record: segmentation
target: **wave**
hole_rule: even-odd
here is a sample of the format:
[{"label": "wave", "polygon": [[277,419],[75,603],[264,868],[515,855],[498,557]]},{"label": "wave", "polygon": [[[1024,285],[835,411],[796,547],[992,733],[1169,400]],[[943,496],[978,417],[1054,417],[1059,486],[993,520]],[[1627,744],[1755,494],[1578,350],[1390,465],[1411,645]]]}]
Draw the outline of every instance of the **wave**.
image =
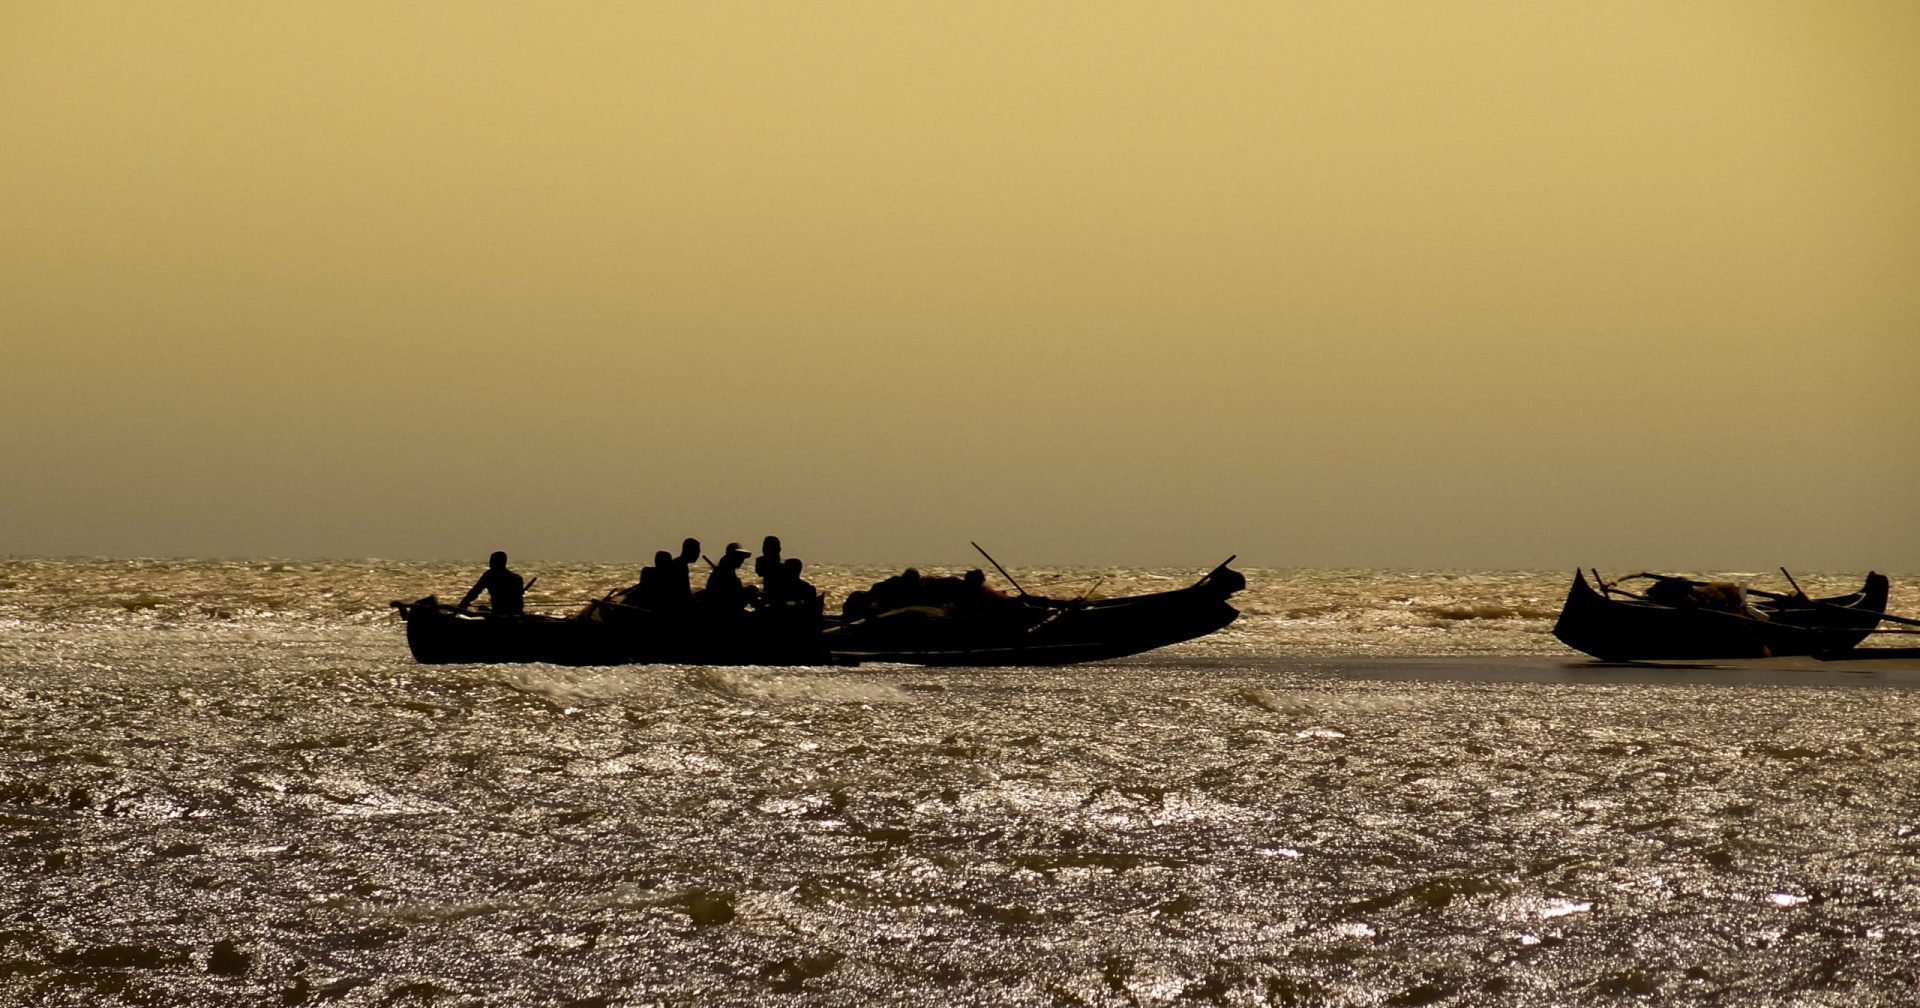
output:
[{"label": "wave", "polygon": [[693,684],[738,698],[766,702],[820,701],[838,703],[904,703],[911,699],[897,684],[881,682],[852,682],[836,679],[824,679],[758,667],[738,668],[700,668],[692,674]]},{"label": "wave", "polygon": [[1454,621],[1526,619],[1552,619],[1558,616],[1559,608],[1546,608],[1516,604],[1490,603],[1448,603],[1419,606],[1415,607],[1415,611],[1436,619]]},{"label": "wave", "polygon": [[1375,713],[1407,709],[1413,705],[1411,699],[1403,696],[1354,696],[1316,691],[1281,693],[1259,687],[1248,687],[1240,690],[1240,697],[1275,713],[1298,716],[1314,716]]},{"label": "wave", "polygon": [[488,666],[488,670],[498,670],[498,677],[506,685],[521,692],[540,695],[563,704],[584,701],[615,701],[638,697],[658,690],[658,685],[647,671],[633,668],[590,667],[584,668],[538,664],[508,666]]}]

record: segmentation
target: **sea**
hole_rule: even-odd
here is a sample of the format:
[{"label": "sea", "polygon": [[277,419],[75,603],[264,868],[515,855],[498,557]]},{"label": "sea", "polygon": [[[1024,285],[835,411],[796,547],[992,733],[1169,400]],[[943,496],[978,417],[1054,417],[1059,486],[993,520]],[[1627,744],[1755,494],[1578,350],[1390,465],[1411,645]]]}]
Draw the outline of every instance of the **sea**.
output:
[{"label": "sea", "polygon": [[[1920,999],[1920,669],[1911,663],[1764,662],[1604,666],[1566,650],[1549,634],[1572,572],[1247,569],[1239,620],[1216,635],[1123,660],[1062,668],[424,666],[411,661],[391,600],[462,594],[479,567],[438,562],[0,558],[0,1005],[743,1005],[1910,1006]],[[637,577],[633,565],[520,563],[534,607],[560,613]],[[1109,596],[1181,587],[1205,570],[1017,570],[1028,591]],[[808,573],[836,599],[892,571],[819,566]],[[1852,591],[1865,572],[1795,573],[1815,595]],[[1920,576],[1896,576],[1891,612],[1920,615]],[[1775,587],[1766,572],[1720,572]]]}]

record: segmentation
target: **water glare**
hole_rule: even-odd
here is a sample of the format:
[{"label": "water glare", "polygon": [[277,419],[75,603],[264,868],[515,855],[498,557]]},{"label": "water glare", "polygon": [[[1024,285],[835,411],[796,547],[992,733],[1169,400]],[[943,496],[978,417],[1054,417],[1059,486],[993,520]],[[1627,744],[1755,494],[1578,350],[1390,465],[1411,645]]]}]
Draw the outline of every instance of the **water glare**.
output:
[{"label": "water glare", "polygon": [[[1673,670],[1627,677],[1546,655],[1554,575],[1255,574],[1246,618],[1221,635],[1126,661],[1061,669],[416,666],[385,600],[457,583],[471,572],[440,565],[6,561],[0,576],[0,974],[0,1004],[233,1004],[1539,1005],[1562,1004],[1908,1005],[1920,979],[1920,835],[1910,785],[1920,771],[1920,690],[1865,675],[1778,682]],[[559,601],[627,573],[585,566],[539,573]],[[1449,645],[1423,666],[1378,656],[1419,654],[1442,634]],[[1352,651],[1335,650],[1321,623],[1353,628]],[[1103,571],[1110,590],[1148,583],[1135,572]]]}]

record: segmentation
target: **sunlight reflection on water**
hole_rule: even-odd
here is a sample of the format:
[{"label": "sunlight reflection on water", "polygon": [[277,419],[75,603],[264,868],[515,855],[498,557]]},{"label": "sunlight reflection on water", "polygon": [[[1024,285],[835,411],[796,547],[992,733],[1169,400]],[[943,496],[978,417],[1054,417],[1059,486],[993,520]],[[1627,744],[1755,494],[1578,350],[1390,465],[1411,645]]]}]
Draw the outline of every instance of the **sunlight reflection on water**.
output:
[{"label": "sunlight reflection on water", "polygon": [[[88,564],[7,572],[0,612],[30,630],[0,642],[0,872],[21,883],[0,899],[0,1001],[25,1004],[512,1003],[1230,1004],[1903,1004],[1920,977],[1920,839],[1908,795],[1920,763],[1916,691],[1690,680],[1521,682],[1375,676],[1349,658],[1289,654],[1292,629],[1251,622],[1241,635],[1106,665],[1045,670],[430,667],[411,664],[384,597],[458,579],[453,568],[259,563],[122,569]],[[1547,590],[1548,577],[1485,575],[1470,582],[1515,594]],[[1501,654],[1497,642],[1540,635],[1504,626],[1452,653]],[[161,603],[127,609],[114,601],[144,578]],[[1374,586],[1382,599],[1425,591],[1425,576]],[[1281,588],[1259,588],[1255,607],[1277,603]]]}]

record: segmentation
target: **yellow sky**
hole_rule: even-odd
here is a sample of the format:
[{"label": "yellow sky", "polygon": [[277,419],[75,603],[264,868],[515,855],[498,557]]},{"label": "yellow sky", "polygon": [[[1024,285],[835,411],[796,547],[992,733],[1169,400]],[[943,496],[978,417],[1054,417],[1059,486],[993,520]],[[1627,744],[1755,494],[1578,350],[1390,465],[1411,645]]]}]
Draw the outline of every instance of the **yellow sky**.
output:
[{"label": "yellow sky", "polygon": [[1920,283],[1920,5],[1897,3],[1101,3],[13,4],[0,7],[0,467],[0,553],[217,555],[643,557],[689,533],[719,542],[781,532],[796,554],[824,561],[964,562],[976,538],[1026,562],[1209,564],[1228,552],[1268,565],[1920,568]]}]

